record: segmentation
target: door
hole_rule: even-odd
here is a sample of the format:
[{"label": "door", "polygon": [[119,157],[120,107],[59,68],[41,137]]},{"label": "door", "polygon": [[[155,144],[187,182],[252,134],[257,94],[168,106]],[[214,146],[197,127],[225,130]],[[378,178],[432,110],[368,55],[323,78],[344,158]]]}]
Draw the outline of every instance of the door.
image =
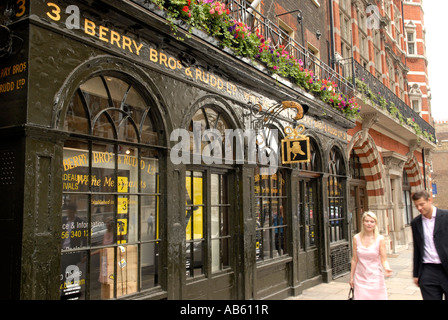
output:
[{"label": "door", "polygon": [[219,171],[208,168],[190,170],[186,171],[186,237],[185,260],[187,291],[187,299],[235,299],[235,277],[233,263],[232,225],[233,221],[229,198],[229,171]]},{"label": "door", "polygon": [[298,192],[298,209],[300,229],[300,260],[307,262],[301,265],[306,267],[299,270],[301,281],[320,275],[320,267],[321,263],[320,258],[321,230],[320,225],[321,221],[318,203],[318,178],[306,178],[298,181],[299,185]]},{"label": "door", "polygon": [[362,180],[356,181],[352,180],[350,187],[350,205],[349,212],[351,213],[352,225],[352,234],[360,233],[361,229],[361,223],[362,225],[361,219],[364,212],[368,210],[367,194],[366,189],[366,182]]}]

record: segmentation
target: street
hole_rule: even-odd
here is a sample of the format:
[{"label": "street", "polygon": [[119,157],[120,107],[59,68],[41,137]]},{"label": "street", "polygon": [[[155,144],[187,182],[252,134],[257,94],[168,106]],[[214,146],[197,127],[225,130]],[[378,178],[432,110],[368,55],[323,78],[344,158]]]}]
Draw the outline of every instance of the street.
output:
[{"label": "street", "polygon": [[[397,253],[388,255],[388,260],[393,272],[392,276],[386,279],[386,283],[389,300],[422,300],[421,294],[419,288],[414,284],[412,276],[412,259],[413,249],[411,245],[407,249]],[[349,291],[349,273],[329,283],[323,283],[308,289],[304,290],[302,294],[295,297],[291,297],[286,300],[347,300]]]}]

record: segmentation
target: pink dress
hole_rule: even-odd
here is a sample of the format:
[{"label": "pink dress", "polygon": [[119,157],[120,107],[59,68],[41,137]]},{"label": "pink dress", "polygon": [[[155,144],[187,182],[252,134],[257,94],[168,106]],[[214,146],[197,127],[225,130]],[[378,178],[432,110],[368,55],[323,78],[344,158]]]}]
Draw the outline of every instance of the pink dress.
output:
[{"label": "pink dress", "polygon": [[382,237],[378,236],[374,244],[367,248],[362,245],[359,234],[355,236],[357,246],[357,252],[358,260],[355,271],[354,278],[354,300],[387,300],[387,293],[381,261],[380,254],[380,241]]}]

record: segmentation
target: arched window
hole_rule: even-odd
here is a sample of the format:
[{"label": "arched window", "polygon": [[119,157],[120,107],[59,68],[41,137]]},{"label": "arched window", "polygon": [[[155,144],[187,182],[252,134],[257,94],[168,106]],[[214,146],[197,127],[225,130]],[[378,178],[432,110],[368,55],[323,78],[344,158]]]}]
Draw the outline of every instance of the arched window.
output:
[{"label": "arched window", "polygon": [[255,197],[256,231],[256,257],[257,261],[262,261],[282,256],[288,253],[287,241],[288,227],[286,183],[286,179],[287,171],[278,164],[274,167],[272,163],[262,160],[273,156],[281,159],[280,155],[279,130],[273,127],[262,129],[257,141],[257,151],[258,159],[254,174]]},{"label": "arched window", "polygon": [[329,204],[330,242],[335,242],[346,239],[347,237],[345,233],[346,228],[345,226],[346,218],[344,213],[346,193],[345,191],[346,183],[346,172],[344,163],[344,159],[341,152],[337,147],[333,147],[330,152],[328,166],[329,174],[327,182],[327,185]]},{"label": "arched window", "polygon": [[87,80],[79,86],[69,105],[65,119],[64,128],[70,135],[64,146],[63,159],[63,183],[61,292],[61,298],[106,299],[132,294],[158,285],[158,249],[161,239],[159,227],[159,187],[158,140],[152,120],[152,102],[144,97],[135,85],[115,76],[101,75]]}]

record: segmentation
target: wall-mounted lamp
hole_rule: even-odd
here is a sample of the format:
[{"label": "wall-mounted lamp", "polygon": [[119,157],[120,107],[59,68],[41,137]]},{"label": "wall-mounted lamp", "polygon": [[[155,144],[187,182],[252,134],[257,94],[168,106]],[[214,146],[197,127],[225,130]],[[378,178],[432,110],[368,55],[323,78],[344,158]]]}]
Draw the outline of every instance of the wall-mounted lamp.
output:
[{"label": "wall-mounted lamp", "polygon": [[320,39],[322,35],[323,34],[319,31],[321,30],[317,30],[316,32],[316,36],[319,41]]}]

